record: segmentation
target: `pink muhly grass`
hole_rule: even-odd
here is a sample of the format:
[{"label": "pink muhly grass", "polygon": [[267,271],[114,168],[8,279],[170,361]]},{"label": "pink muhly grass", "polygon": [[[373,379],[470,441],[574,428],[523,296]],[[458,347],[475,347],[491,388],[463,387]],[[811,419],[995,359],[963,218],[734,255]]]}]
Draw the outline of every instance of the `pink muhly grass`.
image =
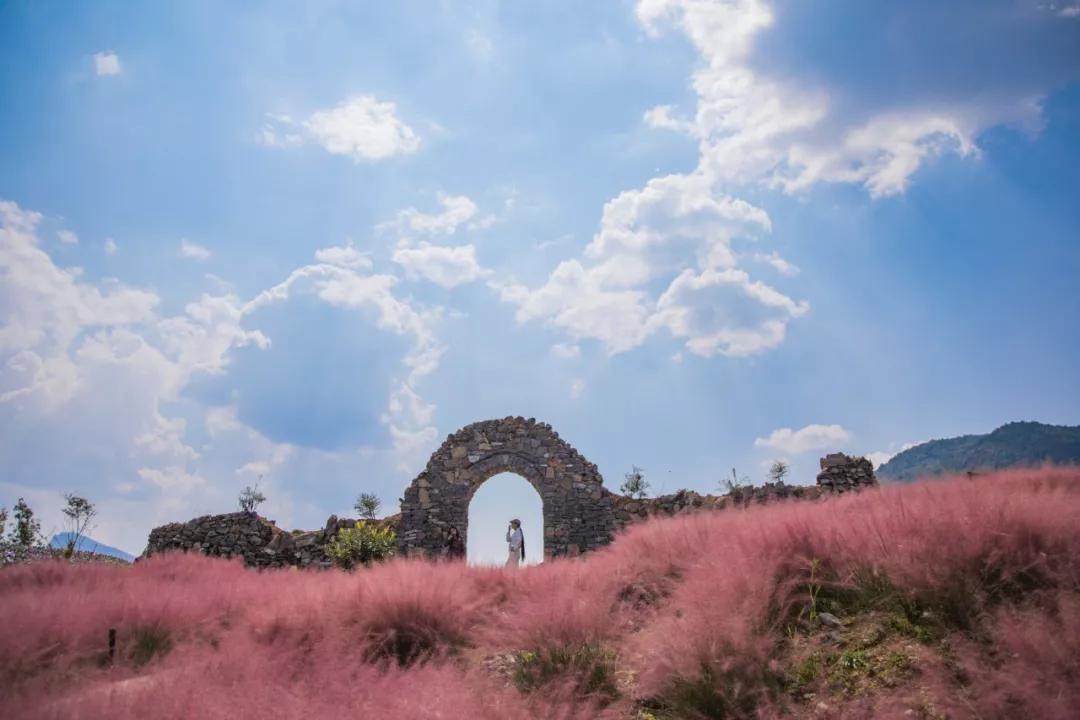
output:
[{"label": "pink muhly grass", "polygon": [[532,649],[551,647],[574,647],[598,645],[615,637],[618,619],[613,613],[616,594],[611,578],[587,560],[571,560],[551,563],[511,575],[512,582],[506,603],[500,606],[485,635],[487,642],[497,647]]},{"label": "pink muhly grass", "polygon": [[734,512],[722,523],[709,523],[714,519],[695,516],[679,520],[682,530],[708,544],[709,552],[699,552],[696,561],[683,571],[683,577],[655,621],[642,630],[628,645],[638,671],[637,693],[643,698],[691,694],[729,714],[766,702],[767,675],[773,672],[768,662],[773,639],[762,630],[772,598],[774,579],[782,558],[779,539],[763,535],[756,513]]},{"label": "pink muhly grass", "polygon": [[[523,694],[483,670],[482,661],[504,652],[588,648],[622,678],[633,678],[628,694],[682,709],[684,715],[764,716],[783,704],[782,669],[773,658],[783,650],[785,631],[825,601],[842,617],[885,603],[935,618],[958,651],[958,665],[924,663],[917,690],[850,702],[848,717],[902,717],[920,693],[957,716],[1075,718],[1080,684],[1080,469],[1045,468],[897,486],[816,502],[792,502],[652,521],[630,529],[604,551],[514,572],[402,560],[354,572],[249,571],[240,562],[170,554],[129,567],[44,563],[0,569],[0,692],[0,716],[29,718],[316,717],[349,713],[389,718],[594,717],[628,710],[624,697],[600,711],[573,677]],[[117,659],[111,665],[103,659],[109,627],[119,632]]]},{"label": "pink muhly grass", "polygon": [[[20,622],[0,624],[0,672],[15,672],[17,666],[30,666],[47,657],[49,666],[91,661],[102,648],[109,628],[121,628],[121,644],[133,630],[152,627],[175,633],[209,625],[233,613],[243,603],[242,595],[256,583],[268,588],[267,582],[245,578],[239,564],[194,556],[181,556],[143,562],[137,569],[100,565],[67,565],[51,562],[5,569],[0,575],[5,579],[2,595],[5,617],[18,617]],[[56,578],[57,566],[63,567],[63,576]]]},{"label": "pink muhly grass", "polygon": [[351,612],[350,622],[357,627],[359,641],[368,657],[396,660],[402,666],[446,652],[454,652],[474,643],[473,632],[477,625],[493,611],[493,595],[481,580],[486,574],[473,572],[458,564],[400,560],[358,574],[358,589]]},{"label": "pink muhly grass", "polygon": [[1080,599],[1075,592],[1059,592],[1037,607],[1028,607],[1020,610],[1002,609],[995,614],[991,632],[994,639],[993,655],[988,658],[982,648],[971,642],[962,644],[961,663],[970,684],[964,695],[969,699],[966,705],[979,717],[1025,717],[1043,720],[1072,720],[1080,711]]},{"label": "pink muhly grass", "polygon": [[[732,673],[761,673],[762,689],[767,683],[763,662],[779,634],[775,623],[786,618],[782,608],[807,604],[810,564],[823,572],[818,581],[855,587],[868,569],[880,573],[903,592],[926,600],[962,626],[972,623],[990,603],[1040,587],[1076,587],[1080,557],[1080,500],[1077,474],[1050,469],[979,478],[978,483],[956,480],[885,489],[818,503],[788,504],[709,516],[702,515],[644,526],[637,534],[680,532],[674,537],[692,537],[709,550],[685,549],[699,560],[687,566],[683,583],[671,597],[668,609],[632,643],[638,658],[639,690],[643,696],[666,693],[676,685],[706,681]],[[612,551],[646,544],[642,537]]]},{"label": "pink muhly grass", "polygon": [[32,720],[38,718],[141,720],[169,720],[180,717],[196,717],[207,720],[246,718],[376,717],[387,720],[516,717],[532,717],[526,700],[513,691],[446,665],[429,665],[408,670],[384,669],[327,655],[313,657],[299,674],[291,664],[282,664],[254,647],[248,655],[237,648],[232,652],[195,655],[178,667],[165,666],[153,673],[117,682],[104,681],[64,698],[41,697],[12,706],[13,716]]}]

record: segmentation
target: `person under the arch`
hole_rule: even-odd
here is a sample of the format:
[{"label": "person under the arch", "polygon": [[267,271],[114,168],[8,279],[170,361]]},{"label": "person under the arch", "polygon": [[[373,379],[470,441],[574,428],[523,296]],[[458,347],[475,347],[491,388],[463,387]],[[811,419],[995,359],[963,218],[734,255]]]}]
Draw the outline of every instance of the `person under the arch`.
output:
[{"label": "person under the arch", "polygon": [[509,556],[506,565],[508,567],[517,567],[521,561],[524,561],[525,557],[524,539],[522,531],[520,519],[512,519],[506,534],[506,540],[509,545]]},{"label": "person under the arch", "polygon": [[457,527],[451,526],[444,544],[443,554],[449,560],[455,561],[464,560],[466,555],[466,549],[464,541]]}]

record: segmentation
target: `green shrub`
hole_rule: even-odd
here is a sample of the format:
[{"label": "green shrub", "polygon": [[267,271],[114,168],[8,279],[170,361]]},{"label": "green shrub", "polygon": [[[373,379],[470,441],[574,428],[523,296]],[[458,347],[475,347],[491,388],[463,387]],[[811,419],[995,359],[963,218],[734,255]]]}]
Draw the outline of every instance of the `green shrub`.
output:
[{"label": "green shrub", "polygon": [[325,546],[325,552],[340,568],[351,569],[359,565],[369,565],[373,562],[384,560],[393,555],[396,545],[396,534],[392,529],[360,520],[354,528],[341,528],[332,541]]},{"label": "green shrub", "polygon": [[914,660],[904,653],[885,648],[869,648],[871,649],[846,650],[831,659],[828,674],[828,682],[831,687],[848,695],[863,694],[880,686],[893,687],[911,671]]},{"label": "green shrub", "polygon": [[137,629],[134,633],[134,640],[131,652],[132,662],[137,666],[141,666],[151,661],[155,656],[164,655],[172,648],[172,639],[168,630],[155,624]]},{"label": "green shrub", "polygon": [[573,678],[576,692],[584,694],[600,696],[613,699],[618,693],[615,681],[615,653],[608,649],[591,645],[575,646],[554,646],[516,653],[513,680],[519,690],[529,692],[539,689],[557,679]]},{"label": "green shrub", "polygon": [[646,707],[665,719],[699,718],[711,720],[749,720],[760,717],[759,710],[764,701],[775,700],[782,690],[784,678],[766,664],[749,663],[725,668],[703,664],[699,677],[675,679],[661,694],[646,701]]},{"label": "green shrub", "polygon": [[816,682],[821,673],[820,661],[816,655],[812,655],[799,664],[795,669],[793,675],[793,683],[797,691],[798,690],[805,688]]}]

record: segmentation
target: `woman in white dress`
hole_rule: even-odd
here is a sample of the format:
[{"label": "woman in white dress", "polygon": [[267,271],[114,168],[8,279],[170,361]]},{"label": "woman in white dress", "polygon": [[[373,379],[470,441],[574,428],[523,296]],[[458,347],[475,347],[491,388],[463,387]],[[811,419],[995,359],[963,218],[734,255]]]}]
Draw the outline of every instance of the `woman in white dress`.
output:
[{"label": "woman in white dress", "polygon": [[523,561],[525,557],[524,540],[521,528],[521,523],[519,519],[513,519],[510,524],[506,534],[506,540],[509,546],[509,554],[506,567],[517,567],[520,561]]}]

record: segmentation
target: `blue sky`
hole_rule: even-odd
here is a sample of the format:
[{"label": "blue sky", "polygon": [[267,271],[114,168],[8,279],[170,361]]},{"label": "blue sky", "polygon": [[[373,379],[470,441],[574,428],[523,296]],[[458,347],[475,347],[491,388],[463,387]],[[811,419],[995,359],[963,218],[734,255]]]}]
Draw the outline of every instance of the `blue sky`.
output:
[{"label": "blue sky", "polygon": [[[138,553],[151,526],[233,508],[238,490],[262,476],[266,514],[288,527],[319,527],[329,513],[347,514],[359,491],[376,492],[389,510],[445,435],[474,420],[518,414],[546,420],[598,466],[613,490],[633,465],[644,467],[655,491],[712,490],[733,468],[759,483],[773,458],[789,460],[794,482],[812,483],[818,456],[837,449],[883,459],[912,442],[989,430],[1012,419],[1078,424],[1080,347],[1080,4],[1037,0],[889,3],[642,0],[604,3],[152,3],[5,3],[0,9],[0,475],[0,505],[24,495],[55,530],[64,491],[85,494],[102,509],[97,539]],[[486,492],[474,528],[494,526],[483,552],[499,558],[506,515],[539,526],[538,501],[525,483],[501,480]]]}]

